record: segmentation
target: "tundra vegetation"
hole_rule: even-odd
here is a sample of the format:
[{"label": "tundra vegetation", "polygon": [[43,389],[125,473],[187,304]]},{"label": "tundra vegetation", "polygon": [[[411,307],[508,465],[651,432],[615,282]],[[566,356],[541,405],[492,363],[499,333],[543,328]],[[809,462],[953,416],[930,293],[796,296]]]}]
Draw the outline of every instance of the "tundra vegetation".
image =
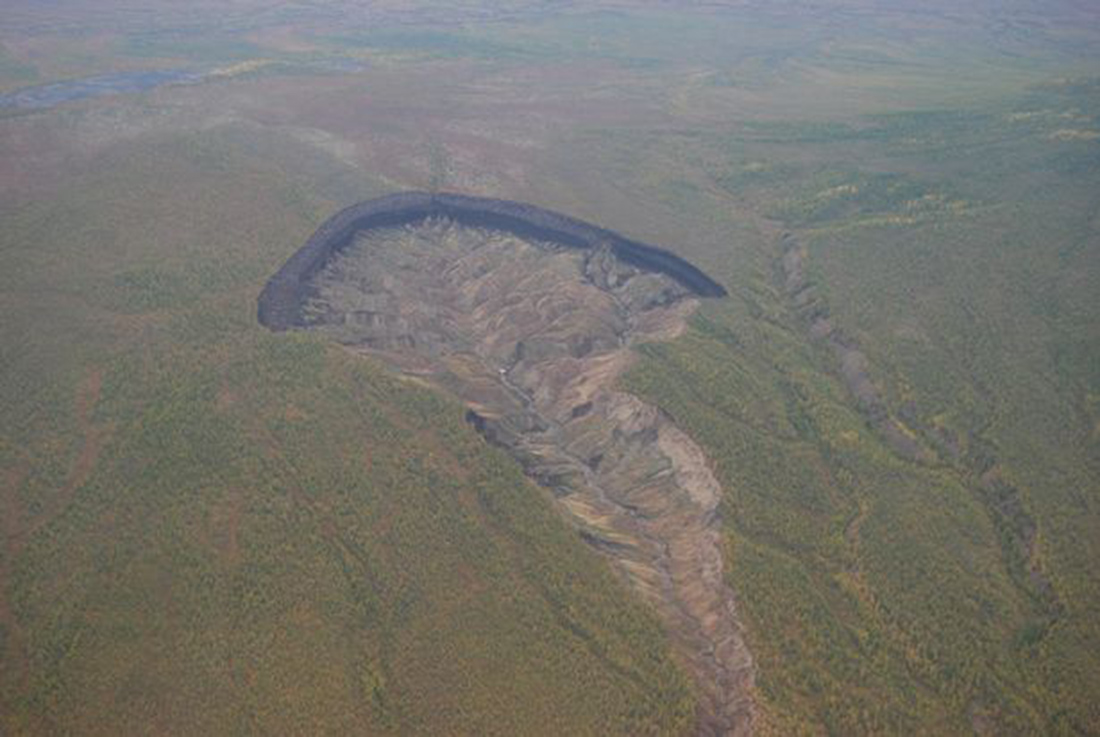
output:
[{"label": "tundra vegetation", "polygon": [[255,301],[266,280],[332,214],[358,201],[406,189],[437,189],[530,202],[669,249],[721,283],[730,296],[702,304],[677,340],[639,345],[619,388],[660,409],[704,451],[723,492],[719,513],[726,582],[735,594],[754,668],[755,729],[763,733],[1091,734],[1100,730],[1100,269],[1100,23],[1093,9],[1072,1],[967,4],[754,3],[698,8],[625,2],[545,8],[536,4],[233,4],[16,3],[0,17],[0,92],[126,72],[190,69],[202,80],[0,113],[0,733],[269,732],[683,734],[695,729],[697,691],[659,618],[504,451],[487,444],[464,420],[464,404],[316,333],[270,333],[255,322]]}]

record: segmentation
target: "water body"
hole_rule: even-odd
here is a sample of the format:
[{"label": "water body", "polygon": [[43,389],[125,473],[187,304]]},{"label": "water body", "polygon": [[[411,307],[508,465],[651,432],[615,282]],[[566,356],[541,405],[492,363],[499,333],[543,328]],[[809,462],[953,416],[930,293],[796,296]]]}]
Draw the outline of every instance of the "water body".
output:
[{"label": "water body", "polygon": [[[195,84],[220,75],[217,71],[202,71],[182,69],[114,73],[24,88],[16,91],[0,95],[0,109],[46,109],[66,102],[107,95],[142,92],[161,86],[175,84]],[[277,64],[278,68],[284,71],[300,71],[318,73],[355,73],[366,67],[360,60],[333,58]]]},{"label": "water body", "polygon": [[94,76],[76,80],[66,81],[31,87],[0,95],[0,108],[29,109],[45,109],[65,102],[106,95],[140,92],[168,84],[194,84],[205,78],[206,73],[189,70],[172,69],[142,72],[127,72]]}]

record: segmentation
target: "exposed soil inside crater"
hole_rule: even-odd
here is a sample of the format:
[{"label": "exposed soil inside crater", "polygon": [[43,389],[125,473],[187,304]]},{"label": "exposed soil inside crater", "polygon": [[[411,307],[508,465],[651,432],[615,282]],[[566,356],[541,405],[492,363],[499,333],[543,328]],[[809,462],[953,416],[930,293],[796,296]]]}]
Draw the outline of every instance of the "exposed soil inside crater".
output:
[{"label": "exposed soil inside crater", "polygon": [[534,480],[550,489],[587,542],[610,558],[630,583],[662,616],[679,658],[697,683],[700,698],[699,731],[704,734],[747,734],[752,727],[752,660],[743,639],[733,593],[724,582],[718,507],[721,489],[698,446],[659,410],[616,388],[616,381],[631,361],[631,343],[674,338],[699,302],[685,287],[665,274],[645,272],[618,259],[610,249],[577,250],[436,217],[416,224],[362,231],[311,278],[301,322],[349,346],[382,358],[397,369],[452,392],[469,406],[468,419],[487,439],[508,449]]}]

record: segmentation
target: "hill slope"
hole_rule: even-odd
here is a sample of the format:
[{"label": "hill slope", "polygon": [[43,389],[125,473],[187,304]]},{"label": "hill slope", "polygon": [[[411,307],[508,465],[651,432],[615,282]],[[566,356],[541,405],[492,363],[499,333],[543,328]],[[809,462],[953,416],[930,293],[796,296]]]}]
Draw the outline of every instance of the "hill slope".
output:
[{"label": "hill slope", "polygon": [[[14,212],[5,229],[3,434],[4,498],[2,710],[5,733],[157,731],[185,733],[316,731],[531,733],[681,732],[694,706],[682,675],[669,661],[657,622],[576,537],[510,460],[467,429],[462,408],[319,340],[271,335],[254,323],[254,298],[267,268],[285,257],[316,222],[281,170],[235,152],[215,135],[147,139],[107,154],[49,204]],[[196,208],[205,215],[199,230],[177,227]]]}]

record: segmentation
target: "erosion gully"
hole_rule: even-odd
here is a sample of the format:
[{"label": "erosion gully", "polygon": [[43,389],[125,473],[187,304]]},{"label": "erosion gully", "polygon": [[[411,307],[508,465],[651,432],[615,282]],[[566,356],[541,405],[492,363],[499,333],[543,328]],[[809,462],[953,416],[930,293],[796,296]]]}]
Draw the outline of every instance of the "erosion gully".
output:
[{"label": "erosion gully", "polygon": [[609,248],[579,252],[494,231],[462,226],[442,218],[418,224],[366,232],[318,273],[306,311],[309,324],[348,346],[383,359],[396,369],[447,390],[467,404],[470,423],[490,441],[508,449],[532,479],[549,490],[585,541],[608,558],[634,589],[659,612],[678,659],[697,684],[699,735],[749,735],[753,724],[753,661],[745,642],[734,593],[725,581],[719,506],[722,491],[701,449],[661,410],[616,387],[633,358],[633,344],[674,338],[681,332],[699,300],[668,276],[645,272],[616,258]]}]

